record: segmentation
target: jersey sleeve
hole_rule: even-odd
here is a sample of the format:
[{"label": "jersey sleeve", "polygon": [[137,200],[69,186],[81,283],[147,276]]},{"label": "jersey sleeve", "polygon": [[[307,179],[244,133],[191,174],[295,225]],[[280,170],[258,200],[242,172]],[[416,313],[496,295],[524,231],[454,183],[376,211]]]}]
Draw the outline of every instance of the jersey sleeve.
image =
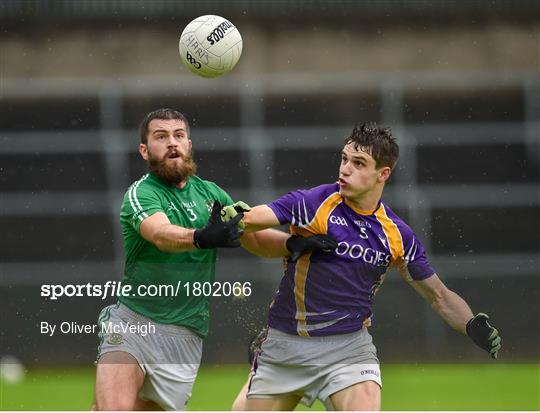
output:
[{"label": "jersey sleeve", "polygon": [[312,191],[308,190],[296,190],[285,195],[273,201],[267,205],[275,214],[281,225],[288,224],[300,227],[307,227],[313,219],[316,211],[314,205],[315,200]]},{"label": "jersey sleeve", "polygon": [[408,231],[402,234],[403,238],[404,251],[403,264],[401,270],[406,272],[404,275],[415,281],[427,279],[435,273],[428,260],[425,249],[412,230],[408,227]]},{"label": "jersey sleeve", "polygon": [[121,212],[121,220],[128,223],[130,225],[138,232],[140,232],[140,226],[143,220],[148,217],[159,211],[164,211],[158,194],[150,188],[140,186],[135,183],[128,190],[124,196]]}]

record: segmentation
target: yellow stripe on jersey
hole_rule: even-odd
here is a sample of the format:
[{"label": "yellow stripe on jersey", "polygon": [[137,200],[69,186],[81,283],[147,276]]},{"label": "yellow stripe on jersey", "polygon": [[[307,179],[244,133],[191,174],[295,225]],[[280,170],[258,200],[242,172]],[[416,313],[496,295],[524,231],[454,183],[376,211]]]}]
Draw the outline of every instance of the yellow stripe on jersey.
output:
[{"label": "yellow stripe on jersey", "polygon": [[[295,302],[297,311],[296,315],[297,323],[297,331],[300,336],[309,336],[306,321],[305,289],[311,253],[301,257],[298,261],[295,268],[294,291]],[[291,226],[289,231],[293,234],[299,235],[307,237],[317,234],[327,234],[328,228],[328,220],[331,213],[342,201],[341,196],[337,191],[326,198],[319,207],[310,223],[305,227]]]},{"label": "yellow stripe on jersey", "polygon": [[337,191],[326,198],[321,204],[317,210],[313,219],[309,224],[307,228],[315,234],[327,234],[328,226],[328,221],[329,217],[332,212],[343,200],[341,196]]},{"label": "yellow stripe on jersey", "polygon": [[327,234],[329,217],[332,212],[343,200],[337,191],[326,198],[320,205],[314,215],[313,219],[305,226],[301,227],[294,225],[290,225],[290,233],[296,235],[307,237],[318,234]]},{"label": "yellow stripe on jersey", "polygon": [[315,235],[312,231],[306,228],[303,228],[290,225],[290,233],[293,235],[299,235],[305,237],[309,237]]},{"label": "yellow stripe on jersey", "polygon": [[294,294],[297,311],[295,318],[297,319],[297,331],[300,336],[309,336],[307,328],[306,319],[305,294],[305,289],[310,260],[311,253],[303,256],[296,262],[294,281]]},{"label": "yellow stripe on jersey", "polygon": [[388,216],[385,209],[384,205],[381,203],[379,208],[375,213],[377,220],[382,224],[383,230],[387,238],[392,256],[392,261],[396,262],[403,259],[404,255],[404,248],[402,239],[401,235],[397,226]]}]

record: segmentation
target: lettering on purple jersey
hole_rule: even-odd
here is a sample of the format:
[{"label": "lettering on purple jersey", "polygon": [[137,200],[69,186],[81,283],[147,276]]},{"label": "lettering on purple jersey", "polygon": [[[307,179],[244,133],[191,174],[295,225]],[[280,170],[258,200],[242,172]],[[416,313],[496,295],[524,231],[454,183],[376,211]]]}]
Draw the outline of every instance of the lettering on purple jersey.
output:
[{"label": "lettering on purple jersey", "polygon": [[337,184],[329,184],[310,189],[291,192],[269,204],[281,224],[289,224],[291,232],[300,235],[328,234],[338,240],[338,247],[331,253],[317,252],[303,256],[296,264],[286,261],[284,274],[269,313],[269,325],[283,332],[305,336],[320,336],[357,331],[371,322],[373,298],[382,285],[386,271],[394,265],[410,279],[425,279],[434,273],[427,260],[424,249],[410,228],[381,201],[375,211],[361,211],[348,204],[339,193]]}]

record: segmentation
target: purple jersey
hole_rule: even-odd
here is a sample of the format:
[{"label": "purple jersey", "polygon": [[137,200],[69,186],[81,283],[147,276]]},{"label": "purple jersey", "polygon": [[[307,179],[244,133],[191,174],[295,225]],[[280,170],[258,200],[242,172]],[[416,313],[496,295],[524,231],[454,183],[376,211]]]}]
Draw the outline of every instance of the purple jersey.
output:
[{"label": "purple jersey", "polygon": [[425,250],[409,226],[381,201],[375,211],[362,211],[349,204],[339,193],[339,184],[327,184],[310,189],[291,192],[268,205],[282,224],[290,224],[291,232],[304,236],[319,234],[328,234],[338,241],[338,247],[331,253],[316,252],[303,256],[295,263],[287,261],[284,276],[269,310],[269,326],[290,334],[305,336],[321,336],[353,332],[370,325],[373,297],[380,286],[389,267],[396,267],[407,279],[422,280],[434,274],[425,255]]}]

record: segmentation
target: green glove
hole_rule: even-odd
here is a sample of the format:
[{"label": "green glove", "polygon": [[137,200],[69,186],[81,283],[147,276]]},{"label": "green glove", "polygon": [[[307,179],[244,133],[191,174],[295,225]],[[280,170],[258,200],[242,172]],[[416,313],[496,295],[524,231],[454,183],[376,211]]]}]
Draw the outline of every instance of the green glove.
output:
[{"label": "green glove", "polygon": [[497,329],[488,322],[489,316],[484,313],[479,313],[468,321],[466,325],[466,331],[469,336],[479,347],[490,353],[492,358],[496,359],[498,355],[498,351],[501,349],[501,338]]},{"label": "green glove", "polygon": [[[234,218],[240,213],[248,212],[252,209],[248,204],[242,201],[238,201],[233,204],[228,206],[224,206],[221,210],[221,220],[224,222],[228,222]],[[241,231],[245,229],[245,224],[242,219],[238,223],[238,227]]]}]

